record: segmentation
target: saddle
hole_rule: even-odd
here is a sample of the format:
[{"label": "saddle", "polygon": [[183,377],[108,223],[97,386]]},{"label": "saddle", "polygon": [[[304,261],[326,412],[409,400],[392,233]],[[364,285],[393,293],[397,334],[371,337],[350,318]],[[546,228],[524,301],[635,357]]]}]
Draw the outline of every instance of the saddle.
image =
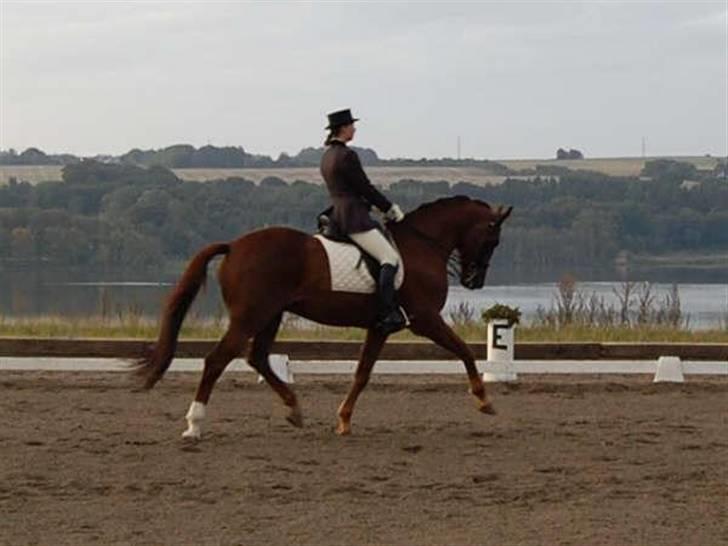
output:
[{"label": "saddle", "polygon": [[[357,268],[364,264],[373,279],[378,279],[381,267],[377,259],[372,256],[345,234],[340,229],[332,217],[333,207],[329,207],[317,215],[317,230],[318,234],[332,241],[351,245],[359,249],[361,257],[356,266]],[[390,234],[384,230],[379,226],[378,228],[391,243]]]}]

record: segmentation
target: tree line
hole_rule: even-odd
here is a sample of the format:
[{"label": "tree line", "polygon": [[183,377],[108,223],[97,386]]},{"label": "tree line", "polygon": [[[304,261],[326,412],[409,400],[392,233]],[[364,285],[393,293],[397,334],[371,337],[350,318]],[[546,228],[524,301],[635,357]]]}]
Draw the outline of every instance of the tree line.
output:
[{"label": "tree line", "polygon": [[[86,160],[64,166],[62,181],[36,184],[14,182],[0,188],[0,262],[116,267],[157,267],[187,259],[207,243],[233,239],[248,231],[269,225],[285,225],[313,233],[317,214],[328,206],[328,196],[323,186],[300,181],[290,183],[271,176],[258,184],[236,177],[204,182],[182,181],[166,167],[143,167]],[[526,267],[611,265],[620,251],[642,254],[695,253],[728,253],[728,182],[715,174],[697,171],[693,165],[666,160],[648,162],[643,173],[648,179],[613,177],[597,173],[562,170],[557,177],[545,173],[532,180],[507,179],[503,184],[483,187],[461,182],[401,180],[384,191],[406,211],[432,200],[453,195],[465,195],[492,203],[514,205],[514,213],[504,229],[497,259]]]},{"label": "tree line", "polygon": [[[119,156],[100,156],[92,159],[107,163],[143,166],[147,167],[160,166],[171,169],[194,168],[276,168],[299,167],[318,167],[325,147],[308,147],[293,155],[282,153],[275,159],[270,156],[250,153],[238,146],[217,147],[209,145],[198,148],[187,144],[179,144],[156,150],[133,149]],[[373,149],[351,146],[357,152],[363,164],[369,166],[380,166],[423,167],[433,166],[448,167],[477,167],[486,169],[493,174],[507,174],[511,172],[506,166],[492,161],[481,159],[454,159],[450,158],[432,159],[427,158],[415,159],[400,158],[392,159],[381,159]],[[13,149],[5,151],[0,149],[0,165],[64,165],[80,163],[82,158],[69,154],[49,155],[36,148],[29,148],[19,154]]]}]

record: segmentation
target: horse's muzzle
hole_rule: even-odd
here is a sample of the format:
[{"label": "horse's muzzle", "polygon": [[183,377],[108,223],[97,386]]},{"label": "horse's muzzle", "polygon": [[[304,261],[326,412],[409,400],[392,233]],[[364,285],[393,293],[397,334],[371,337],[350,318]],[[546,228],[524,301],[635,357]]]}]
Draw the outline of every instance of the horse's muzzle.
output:
[{"label": "horse's muzzle", "polygon": [[465,288],[473,290],[474,289],[481,289],[484,285],[487,272],[487,267],[482,269],[474,268],[470,268],[465,275],[461,278],[461,283]]}]

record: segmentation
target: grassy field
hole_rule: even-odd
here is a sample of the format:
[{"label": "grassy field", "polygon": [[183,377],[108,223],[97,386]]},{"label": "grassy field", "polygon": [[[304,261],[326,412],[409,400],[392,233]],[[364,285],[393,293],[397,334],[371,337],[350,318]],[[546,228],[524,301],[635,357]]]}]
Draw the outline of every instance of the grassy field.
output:
[{"label": "grassy field", "polygon": [[[505,177],[491,174],[488,170],[472,167],[453,168],[445,167],[368,167],[367,172],[374,182],[385,186],[402,179],[413,179],[425,181],[439,181],[446,180],[450,182],[464,181],[479,185],[499,184]],[[516,170],[531,169],[538,165],[562,167],[577,170],[592,170],[615,176],[638,176],[646,160],[657,158],[594,158],[581,160],[532,159],[516,160],[500,160],[496,161]],[[321,183],[321,178],[318,168],[242,169],[172,169],[183,180],[201,181],[238,176],[257,182],[268,176],[276,176],[290,182],[300,180],[315,183]],[[0,184],[6,184],[12,176],[18,180],[36,183],[43,181],[56,181],[61,179],[61,166],[14,166],[0,165]],[[713,157],[693,156],[669,158],[694,163],[699,169],[712,169],[717,163],[718,159]]]},{"label": "grassy field", "polygon": [[[386,186],[403,179],[411,179],[430,182],[439,181],[459,182],[464,181],[479,185],[499,184],[507,177],[492,174],[489,170],[473,167],[366,167],[369,176],[375,183]],[[238,176],[258,183],[266,177],[275,176],[290,182],[300,180],[321,185],[323,181],[318,168],[311,168],[251,169],[174,169],[175,174],[184,180],[203,181],[218,178]]]},{"label": "grassy field", "polygon": [[643,168],[646,161],[657,159],[671,159],[694,164],[698,169],[712,169],[718,164],[718,158],[701,156],[675,156],[663,158],[652,157],[644,158],[631,157],[619,158],[589,158],[581,160],[501,160],[495,160],[514,170],[532,169],[539,165],[548,166],[563,167],[574,170],[588,170],[600,172],[613,176],[638,176]]},{"label": "grassy field", "polygon": [[[158,332],[156,319],[132,315],[128,317],[118,318],[93,317],[78,319],[56,316],[25,318],[0,317],[0,337],[82,338],[120,338],[155,339]],[[696,331],[653,326],[641,327],[618,327],[604,328],[577,326],[570,326],[557,329],[544,327],[518,326],[516,336],[517,341],[564,342],[697,342],[728,343],[728,328]],[[279,334],[278,339],[315,340],[364,340],[364,330],[351,328],[302,327],[293,323],[284,324]],[[182,331],[182,337],[194,339],[218,339],[224,331],[226,323],[221,319],[199,319],[191,318],[186,321]],[[467,325],[455,325],[455,329],[463,339],[473,342],[486,340],[485,325],[479,322]],[[404,330],[392,337],[393,341],[414,340],[421,339]]]}]

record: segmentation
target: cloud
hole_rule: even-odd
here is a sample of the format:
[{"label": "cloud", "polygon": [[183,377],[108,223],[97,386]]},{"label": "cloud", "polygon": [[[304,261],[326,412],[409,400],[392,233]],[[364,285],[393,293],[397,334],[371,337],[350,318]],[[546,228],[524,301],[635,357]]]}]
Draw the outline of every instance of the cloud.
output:
[{"label": "cloud", "polygon": [[[639,153],[640,136],[660,133],[663,147],[654,153],[721,153],[727,147],[725,121],[726,10],[721,3],[563,2],[535,3],[230,3],[3,3],[0,44],[0,146],[21,148],[32,145],[56,151],[120,153],[133,146],[160,147],[175,142],[230,144],[273,155],[320,143],[326,111],[351,106],[363,119],[357,139],[388,156],[452,156],[457,135],[462,137],[464,154],[483,157],[550,156],[559,145],[585,146],[598,156]],[[665,117],[680,120],[680,125],[666,129]]]}]

